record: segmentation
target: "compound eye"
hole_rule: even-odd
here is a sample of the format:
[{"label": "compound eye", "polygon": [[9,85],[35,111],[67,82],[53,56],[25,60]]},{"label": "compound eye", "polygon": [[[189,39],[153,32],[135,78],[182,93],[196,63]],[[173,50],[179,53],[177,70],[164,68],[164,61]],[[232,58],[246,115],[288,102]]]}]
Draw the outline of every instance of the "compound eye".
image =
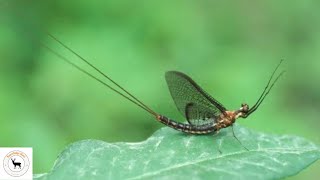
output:
[{"label": "compound eye", "polygon": [[249,108],[248,104],[244,103],[241,104],[241,105],[243,112],[248,112]]}]

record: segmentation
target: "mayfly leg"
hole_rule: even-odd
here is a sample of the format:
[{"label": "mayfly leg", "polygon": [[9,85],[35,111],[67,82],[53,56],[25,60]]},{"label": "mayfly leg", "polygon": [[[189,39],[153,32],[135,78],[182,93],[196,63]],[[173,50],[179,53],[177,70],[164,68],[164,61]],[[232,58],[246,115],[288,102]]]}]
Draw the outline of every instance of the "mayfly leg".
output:
[{"label": "mayfly leg", "polygon": [[232,129],[231,127],[233,135],[233,136],[239,143],[240,144],[248,151],[251,151],[246,147],[245,147],[242,143],[237,137],[234,131],[234,124],[231,125]]}]

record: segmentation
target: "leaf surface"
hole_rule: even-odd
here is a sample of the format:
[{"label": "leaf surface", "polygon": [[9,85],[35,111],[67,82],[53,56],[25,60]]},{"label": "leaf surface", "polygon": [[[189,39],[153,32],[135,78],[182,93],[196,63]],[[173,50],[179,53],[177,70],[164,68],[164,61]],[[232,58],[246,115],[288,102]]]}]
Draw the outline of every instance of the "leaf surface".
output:
[{"label": "leaf surface", "polygon": [[302,170],[320,158],[320,152],[319,147],[309,141],[299,137],[286,135],[280,136],[254,132],[237,125],[234,129],[237,136],[243,145],[251,151],[248,151],[233,137],[231,129],[223,129],[218,135],[207,135],[197,136],[184,134],[166,127],[159,130],[146,140],[142,142],[134,143],[118,142],[120,143],[107,143],[103,141],[95,140],[85,140],[74,143],[67,147],[58,157],[51,172],[44,174],[34,175],[35,179],[115,179],[216,179],[279,179],[294,175]]}]

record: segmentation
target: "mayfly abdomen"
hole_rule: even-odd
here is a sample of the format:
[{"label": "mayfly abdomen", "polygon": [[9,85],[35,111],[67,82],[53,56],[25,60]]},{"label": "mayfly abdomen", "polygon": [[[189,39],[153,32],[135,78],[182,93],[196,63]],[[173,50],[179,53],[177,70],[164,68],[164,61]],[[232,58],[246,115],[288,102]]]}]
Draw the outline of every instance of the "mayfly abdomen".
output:
[{"label": "mayfly abdomen", "polygon": [[212,123],[200,125],[192,125],[178,122],[166,117],[167,116],[160,115],[158,117],[157,115],[157,120],[162,123],[172,128],[186,133],[193,134],[208,134],[213,132],[217,130],[216,129],[215,123]]}]

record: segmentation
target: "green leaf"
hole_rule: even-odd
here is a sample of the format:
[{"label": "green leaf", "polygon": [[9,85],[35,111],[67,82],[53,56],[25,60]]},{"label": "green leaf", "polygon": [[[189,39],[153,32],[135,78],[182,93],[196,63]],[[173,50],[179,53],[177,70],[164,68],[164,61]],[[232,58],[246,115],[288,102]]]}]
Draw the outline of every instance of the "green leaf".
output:
[{"label": "green leaf", "polygon": [[233,137],[231,129],[223,129],[218,135],[205,135],[199,136],[186,134],[167,128],[162,128],[145,141],[136,143],[127,143],[123,142],[115,143],[107,143],[103,141],[95,140],[85,140],[74,143],[67,147],[58,157],[51,172],[45,174],[33,176],[37,179],[137,179],[248,179],[278,179],[288,177],[296,174],[320,158],[320,150],[316,145],[300,137],[284,135],[280,136],[254,132],[236,125],[235,130],[237,137],[246,148],[251,149],[248,151]]}]

